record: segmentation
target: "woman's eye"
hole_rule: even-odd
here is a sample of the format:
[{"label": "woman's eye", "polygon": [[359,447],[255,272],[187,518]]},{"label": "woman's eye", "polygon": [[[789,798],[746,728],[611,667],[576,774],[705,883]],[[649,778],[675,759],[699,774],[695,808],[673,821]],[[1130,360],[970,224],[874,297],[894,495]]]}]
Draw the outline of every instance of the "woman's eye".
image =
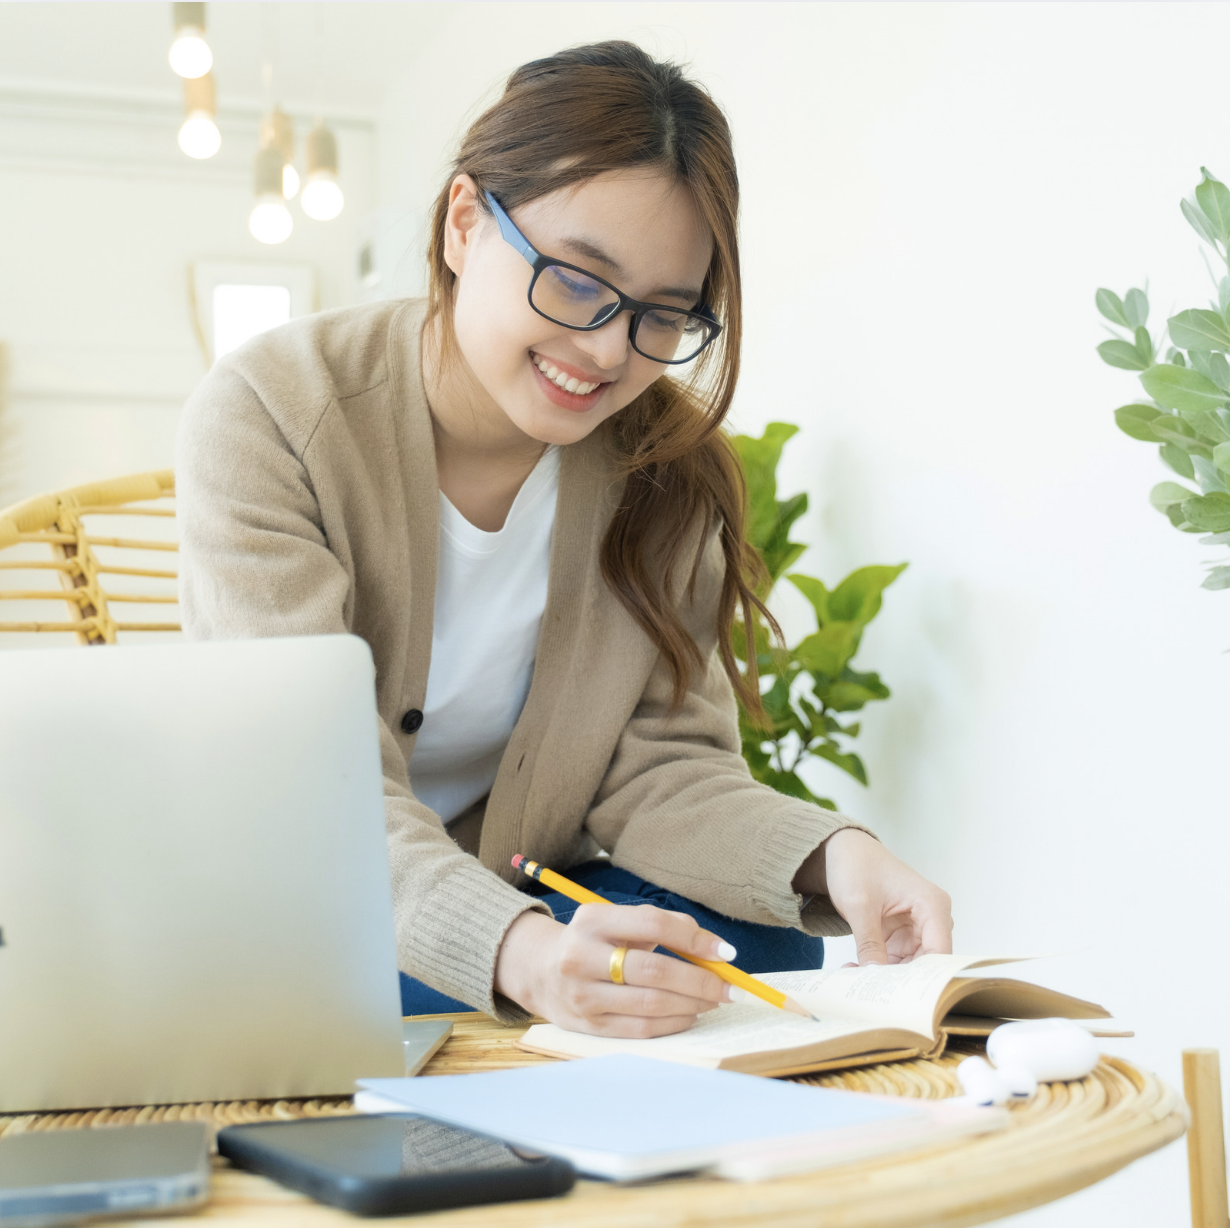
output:
[{"label": "woman's eye", "polygon": [[552,270],[553,277],[561,291],[575,298],[597,298],[603,288],[597,283],[586,277],[572,274],[555,266]]},{"label": "woman's eye", "polygon": [[657,331],[683,332],[691,322],[690,318],[670,312],[662,312],[648,311],[644,317],[644,323]]}]

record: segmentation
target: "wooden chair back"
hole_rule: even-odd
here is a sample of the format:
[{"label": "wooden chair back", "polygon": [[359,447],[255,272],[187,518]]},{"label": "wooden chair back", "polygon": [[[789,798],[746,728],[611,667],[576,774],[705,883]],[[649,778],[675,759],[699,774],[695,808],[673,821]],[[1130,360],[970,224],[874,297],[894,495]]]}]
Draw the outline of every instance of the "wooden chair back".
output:
[{"label": "wooden chair back", "polygon": [[1191,1117],[1187,1138],[1193,1228],[1228,1228],[1227,1174],[1218,1050],[1214,1049],[1191,1049],[1183,1052],[1184,1091]]},{"label": "wooden chair back", "polygon": [[30,499],[0,511],[0,616],[12,609],[19,617],[0,617],[0,633],[55,633],[72,635],[82,645],[114,644],[136,633],[179,632],[173,471],[169,469],[107,480]]}]

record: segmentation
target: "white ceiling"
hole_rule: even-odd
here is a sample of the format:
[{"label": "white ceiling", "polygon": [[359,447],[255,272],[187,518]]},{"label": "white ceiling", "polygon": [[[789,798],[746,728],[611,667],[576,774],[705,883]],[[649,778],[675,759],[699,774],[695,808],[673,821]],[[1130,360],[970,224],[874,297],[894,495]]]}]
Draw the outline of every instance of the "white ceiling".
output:
[{"label": "white ceiling", "polygon": [[[219,104],[259,101],[263,97],[262,64],[267,57],[274,64],[274,92],[278,101],[304,109],[357,114],[374,112],[389,89],[457,9],[453,3],[381,3],[320,1],[309,3],[224,2],[207,4],[207,38],[213,51]],[[91,3],[5,0],[0,3],[0,81],[84,92],[161,95],[178,100],[182,86],[166,63],[171,37],[171,4],[156,0],[120,3],[103,0]]]}]

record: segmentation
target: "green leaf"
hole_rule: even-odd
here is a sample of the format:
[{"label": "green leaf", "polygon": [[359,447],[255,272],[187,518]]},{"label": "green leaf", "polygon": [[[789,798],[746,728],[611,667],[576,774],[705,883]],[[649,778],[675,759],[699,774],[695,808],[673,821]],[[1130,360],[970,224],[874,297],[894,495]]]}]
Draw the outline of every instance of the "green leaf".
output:
[{"label": "green leaf", "polygon": [[1099,288],[1095,296],[1095,303],[1099,312],[1114,324],[1124,327],[1130,327],[1129,323],[1124,310],[1124,304],[1116,293],[1106,288]]},{"label": "green leaf", "polygon": [[829,592],[823,582],[816,578],[794,572],[787,577],[811,604],[816,615],[818,627],[822,627],[831,621],[828,604]]},{"label": "green leaf", "polygon": [[760,551],[770,540],[779,523],[779,506],[776,500],[776,470],[784,444],[798,431],[799,427],[784,423],[769,423],[760,438],[741,435],[732,436],[731,442],[742,464],[748,488],[749,502],[749,514],[746,529],[747,540]]},{"label": "green leaf", "polygon": [[1230,190],[1222,183],[1210,175],[1206,168],[1201,167],[1205,179],[1195,189],[1196,199],[1201,211],[1208,220],[1212,231],[1217,238],[1224,242],[1230,235]]},{"label": "green leaf", "polygon": [[850,622],[831,622],[802,641],[792,651],[792,658],[807,670],[825,675],[829,678],[836,678],[857,650],[862,627]]},{"label": "green leaf", "polygon": [[1197,371],[1166,364],[1156,364],[1141,374],[1140,379],[1147,393],[1165,407],[1180,410],[1190,409],[1195,410],[1217,407],[1225,403],[1228,397],[1206,376]]},{"label": "green leaf", "polygon": [[1177,346],[1189,350],[1225,350],[1230,348],[1230,331],[1224,319],[1218,312],[1202,309],[1190,309],[1171,317],[1167,321],[1171,338]]},{"label": "green leaf", "polygon": [[758,780],[762,779],[762,773],[771,770],[771,755],[763,749],[761,739],[753,738],[744,738],[742,746],[742,754],[754,778]]},{"label": "green leaf", "polygon": [[1218,444],[1213,450],[1212,460],[1217,469],[1225,473],[1230,474],[1230,442],[1223,442]]},{"label": "green leaf", "polygon": [[1134,439],[1146,442],[1159,442],[1158,438],[1153,432],[1150,425],[1157,417],[1164,416],[1156,406],[1135,403],[1120,407],[1114,411],[1115,422],[1122,431]]},{"label": "green leaf", "polygon": [[864,785],[868,784],[865,768],[860,758],[855,753],[843,752],[830,744],[825,744],[816,748],[813,753],[839,767]]},{"label": "green leaf", "polygon": [[1153,362],[1155,354],[1152,338],[1145,327],[1141,326],[1135,329],[1135,347],[1137,354],[1149,364]]},{"label": "green leaf", "polygon": [[789,541],[790,528],[798,518],[806,512],[808,505],[807,493],[799,493],[784,502],[776,502],[776,523],[761,548],[762,556],[772,581],[776,581],[783,571],[800,557],[807,546]]},{"label": "green leaf", "polygon": [[1227,492],[1226,482],[1213,463],[1211,459],[1197,454],[1193,454],[1193,465],[1197,482],[1203,494],[1208,494],[1212,492]]},{"label": "green leaf", "polygon": [[772,582],[776,582],[786,568],[794,564],[806,550],[808,546],[798,543],[792,543],[787,541],[779,546],[773,543],[766,547],[762,554]]},{"label": "green leaf", "polygon": [[1184,354],[1173,346],[1168,348],[1165,358],[1165,362],[1184,368],[1187,364]]},{"label": "green leaf", "polygon": [[761,696],[762,706],[775,727],[788,726],[793,715],[789,702],[790,682],[785,678],[780,676],[774,679],[773,685]]},{"label": "green leaf", "polygon": [[1180,202],[1181,212],[1202,239],[1215,247],[1217,240],[1214,227],[1202,211],[1194,199],[1185,199]]},{"label": "green leaf", "polygon": [[856,623],[861,628],[873,620],[881,608],[883,590],[891,584],[908,565],[904,563],[896,566],[876,565],[860,568],[845,578],[830,594],[828,605],[830,613],[834,619]]},{"label": "green leaf", "polygon": [[1190,499],[1197,497],[1196,493],[1188,488],[1173,482],[1163,482],[1154,486],[1149,495],[1150,503],[1157,509],[1163,511],[1173,505],[1179,505]]},{"label": "green leaf", "polygon": [[1183,414],[1183,418],[1187,424],[1202,441],[1206,441],[1210,446],[1230,439],[1230,432],[1223,423],[1224,411],[1200,410],[1202,411],[1188,411]]},{"label": "green leaf", "polygon": [[1146,325],[1149,309],[1148,299],[1143,290],[1136,288],[1128,290],[1124,300],[1124,313],[1131,328],[1138,329]]},{"label": "green leaf", "polygon": [[1162,414],[1153,420],[1151,428],[1156,438],[1161,442],[1175,443],[1186,449],[1195,446],[1196,432],[1185,420],[1173,414]]},{"label": "green leaf", "polygon": [[1161,459],[1173,470],[1181,476],[1191,480],[1195,480],[1195,473],[1191,457],[1179,447],[1172,443],[1166,443],[1160,449]]},{"label": "green leaf", "polygon": [[1218,284],[1218,302],[1219,306],[1224,318],[1230,307],[1230,276],[1226,276],[1221,278]]},{"label": "green leaf", "polygon": [[1230,588],[1230,566],[1218,566],[1211,571],[1202,584],[1203,588],[1215,591]]},{"label": "green leaf", "polygon": [[1142,359],[1135,345],[1125,340],[1114,339],[1106,341],[1097,346],[1097,351],[1104,362],[1114,367],[1127,370],[1145,371],[1150,364],[1148,360]]},{"label": "green leaf", "polygon": [[[1190,353],[1190,366],[1208,378],[1225,392],[1230,392],[1230,367],[1223,354],[1211,351],[1192,349]],[[1186,365],[1180,362],[1175,365]]]},{"label": "green leaf", "polygon": [[833,711],[846,712],[860,710],[867,702],[883,698],[874,691],[857,683],[838,680],[826,688],[826,702]]},{"label": "green leaf", "polygon": [[1176,503],[1163,509],[1164,513],[1174,527],[1182,531],[1190,531],[1191,527],[1188,523],[1182,511],[1182,505]]},{"label": "green leaf", "polygon": [[879,699],[886,699],[890,697],[891,693],[889,689],[882,681],[878,673],[872,671],[860,672],[847,668],[841,676],[841,680],[856,683],[874,692]]},{"label": "green leaf", "polygon": [[1187,522],[1200,531],[1221,532],[1230,530],[1230,494],[1218,492],[1185,499],[1182,505],[1182,510]]}]

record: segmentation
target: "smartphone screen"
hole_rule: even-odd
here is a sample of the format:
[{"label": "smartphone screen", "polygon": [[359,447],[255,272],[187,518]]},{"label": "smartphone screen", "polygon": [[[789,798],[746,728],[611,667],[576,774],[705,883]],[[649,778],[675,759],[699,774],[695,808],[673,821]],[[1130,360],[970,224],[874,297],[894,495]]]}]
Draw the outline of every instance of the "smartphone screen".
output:
[{"label": "smartphone screen", "polygon": [[352,1177],[417,1177],[483,1169],[520,1169],[537,1164],[538,1157],[524,1158],[502,1142],[423,1118],[380,1115],[316,1119],[278,1124],[276,1136],[271,1130],[259,1137],[284,1155]]},{"label": "smartphone screen", "polygon": [[503,1142],[416,1116],[383,1114],[347,1116],[230,1127],[218,1134],[218,1151],[234,1163],[334,1205],[368,1214],[384,1214],[551,1195],[566,1192],[576,1180],[570,1165],[557,1159],[520,1153]]}]

